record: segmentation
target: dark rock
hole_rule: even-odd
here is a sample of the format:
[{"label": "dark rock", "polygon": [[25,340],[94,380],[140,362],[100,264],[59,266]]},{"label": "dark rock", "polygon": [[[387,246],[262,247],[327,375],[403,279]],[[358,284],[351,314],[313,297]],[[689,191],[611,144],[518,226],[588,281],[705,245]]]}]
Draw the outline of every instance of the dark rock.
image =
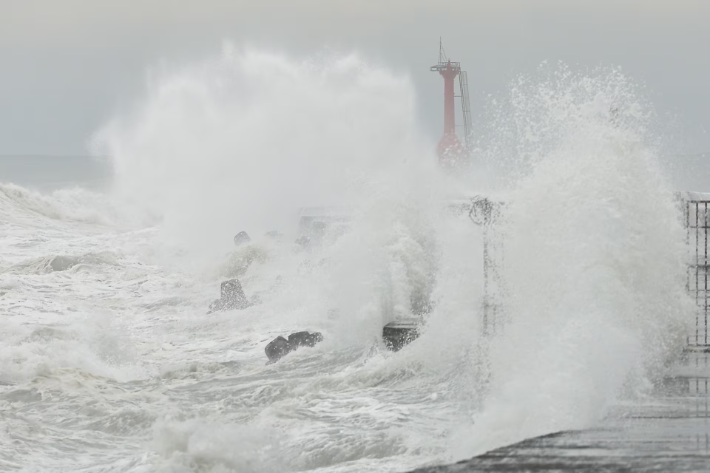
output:
[{"label": "dark rock", "polygon": [[273,230],[266,233],[266,236],[271,238],[280,239],[282,236],[283,238],[283,233],[282,233],[277,230]]},{"label": "dark rock", "polygon": [[234,238],[234,244],[237,246],[247,243],[251,241],[251,239],[248,234],[244,231],[240,231]]},{"label": "dark rock", "polygon": [[388,349],[395,351],[399,350],[419,336],[419,326],[417,323],[409,322],[393,322],[383,327],[383,340]]},{"label": "dark rock", "polygon": [[288,336],[288,340],[289,344],[299,347],[302,346],[314,347],[316,343],[323,341],[323,337],[321,333],[317,332],[311,333],[305,331],[294,333]]},{"label": "dark rock", "polygon": [[209,313],[222,310],[243,309],[249,307],[250,304],[244,292],[238,279],[232,279],[221,283],[221,298],[210,304],[210,309]]},{"label": "dark rock", "polygon": [[312,347],[317,343],[323,341],[323,337],[321,333],[317,332],[311,333],[305,331],[294,333],[288,336],[288,340],[281,336],[278,337],[271,342],[266,346],[265,351],[270,363],[274,363],[287,354],[303,346]]},{"label": "dark rock", "polygon": [[265,352],[270,363],[274,363],[287,354],[296,349],[296,347],[291,345],[284,337],[279,336],[269,343],[265,348]]}]

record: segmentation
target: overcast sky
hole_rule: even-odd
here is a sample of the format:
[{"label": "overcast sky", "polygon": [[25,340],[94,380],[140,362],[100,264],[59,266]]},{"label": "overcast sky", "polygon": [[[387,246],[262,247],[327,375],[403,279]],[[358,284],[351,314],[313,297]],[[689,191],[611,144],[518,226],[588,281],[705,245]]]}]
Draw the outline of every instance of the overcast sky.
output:
[{"label": "overcast sky", "polygon": [[443,37],[447,53],[468,71],[474,116],[487,93],[504,93],[514,75],[533,71],[541,62],[562,60],[574,66],[619,65],[630,76],[644,84],[660,113],[678,118],[678,152],[710,151],[710,52],[710,0],[346,0],[192,0],[0,0],[0,154],[25,153],[58,154],[86,154],[89,136],[112,115],[117,106],[142,94],[146,69],[162,60],[177,63],[198,59],[217,53],[225,39],[303,56],[327,47],[346,52],[355,50],[377,62],[411,75],[418,93],[419,117],[427,133],[437,136],[442,132],[442,80],[428,68],[437,61],[439,35]]}]

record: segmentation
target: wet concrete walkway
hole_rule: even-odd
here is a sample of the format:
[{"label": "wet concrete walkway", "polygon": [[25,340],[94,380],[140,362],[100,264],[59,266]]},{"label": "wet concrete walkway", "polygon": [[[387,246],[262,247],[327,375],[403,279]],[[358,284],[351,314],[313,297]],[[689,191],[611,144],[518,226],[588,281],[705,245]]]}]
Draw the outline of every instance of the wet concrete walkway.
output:
[{"label": "wet concrete walkway", "polygon": [[690,354],[683,364],[675,369],[672,376],[665,379],[655,396],[641,403],[618,406],[614,413],[596,428],[582,431],[561,432],[531,439],[491,451],[479,456],[451,465],[417,469],[418,473],[498,472],[551,472],[555,471],[600,472],[710,472],[710,426],[709,393],[710,361],[707,354]]}]

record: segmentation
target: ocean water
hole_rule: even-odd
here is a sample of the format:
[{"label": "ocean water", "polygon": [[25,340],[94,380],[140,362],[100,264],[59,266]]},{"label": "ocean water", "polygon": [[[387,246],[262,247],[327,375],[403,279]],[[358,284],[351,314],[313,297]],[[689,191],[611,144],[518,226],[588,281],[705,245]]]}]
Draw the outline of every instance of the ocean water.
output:
[{"label": "ocean water", "polygon": [[45,192],[74,187],[79,187],[90,190],[99,191],[106,190],[111,181],[111,166],[109,161],[103,157],[82,156],[4,155],[0,157],[0,174],[2,181]]},{"label": "ocean water", "polygon": [[[49,188],[35,183],[30,175],[0,184],[0,467],[7,471],[165,472],[396,471],[457,460],[534,435],[594,425],[617,400],[642,396],[682,342],[689,305],[684,292],[684,234],[664,172],[648,135],[649,109],[628,79],[612,70],[581,76],[563,69],[520,79],[506,98],[491,106],[490,130],[482,130],[474,164],[453,174],[437,167],[433,144],[424,138],[414,119],[416,99],[410,80],[353,56],[301,60],[232,46],[200,63],[155,71],[143,95],[93,137],[97,154],[110,156],[110,179],[97,187],[91,178]],[[500,306],[496,333],[484,335],[482,326],[483,276],[483,230],[448,204],[479,193],[505,202],[494,234],[500,249],[496,301]],[[348,226],[331,226],[320,244],[305,249],[297,244],[299,207],[344,205],[350,210]],[[380,337],[384,323],[411,315],[422,297],[432,304],[419,338],[396,354],[386,350]],[[325,341],[267,365],[263,347],[275,337],[302,330],[321,331]],[[206,314],[222,280],[238,276],[253,307]],[[235,249],[231,238],[246,229],[252,242]]]}]

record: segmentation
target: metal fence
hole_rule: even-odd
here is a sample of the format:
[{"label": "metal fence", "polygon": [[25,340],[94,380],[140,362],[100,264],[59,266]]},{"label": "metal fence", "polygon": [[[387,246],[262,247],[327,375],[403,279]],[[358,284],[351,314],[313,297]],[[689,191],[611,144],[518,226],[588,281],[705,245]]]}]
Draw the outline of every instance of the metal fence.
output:
[{"label": "metal fence", "polygon": [[689,255],[686,286],[689,294],[694,298],[697,307],[694,323],[694,330],[688,337],[688,348],[696,350],[710,351],[710,347],[708,335],[708,298],[709,294],[708,281],[709,271],[708,248],[708,233],[710,221],[708,216],[710,201],[710,194],[708,197],[690,194],[690,198],[684,198],[687,246]]}]

